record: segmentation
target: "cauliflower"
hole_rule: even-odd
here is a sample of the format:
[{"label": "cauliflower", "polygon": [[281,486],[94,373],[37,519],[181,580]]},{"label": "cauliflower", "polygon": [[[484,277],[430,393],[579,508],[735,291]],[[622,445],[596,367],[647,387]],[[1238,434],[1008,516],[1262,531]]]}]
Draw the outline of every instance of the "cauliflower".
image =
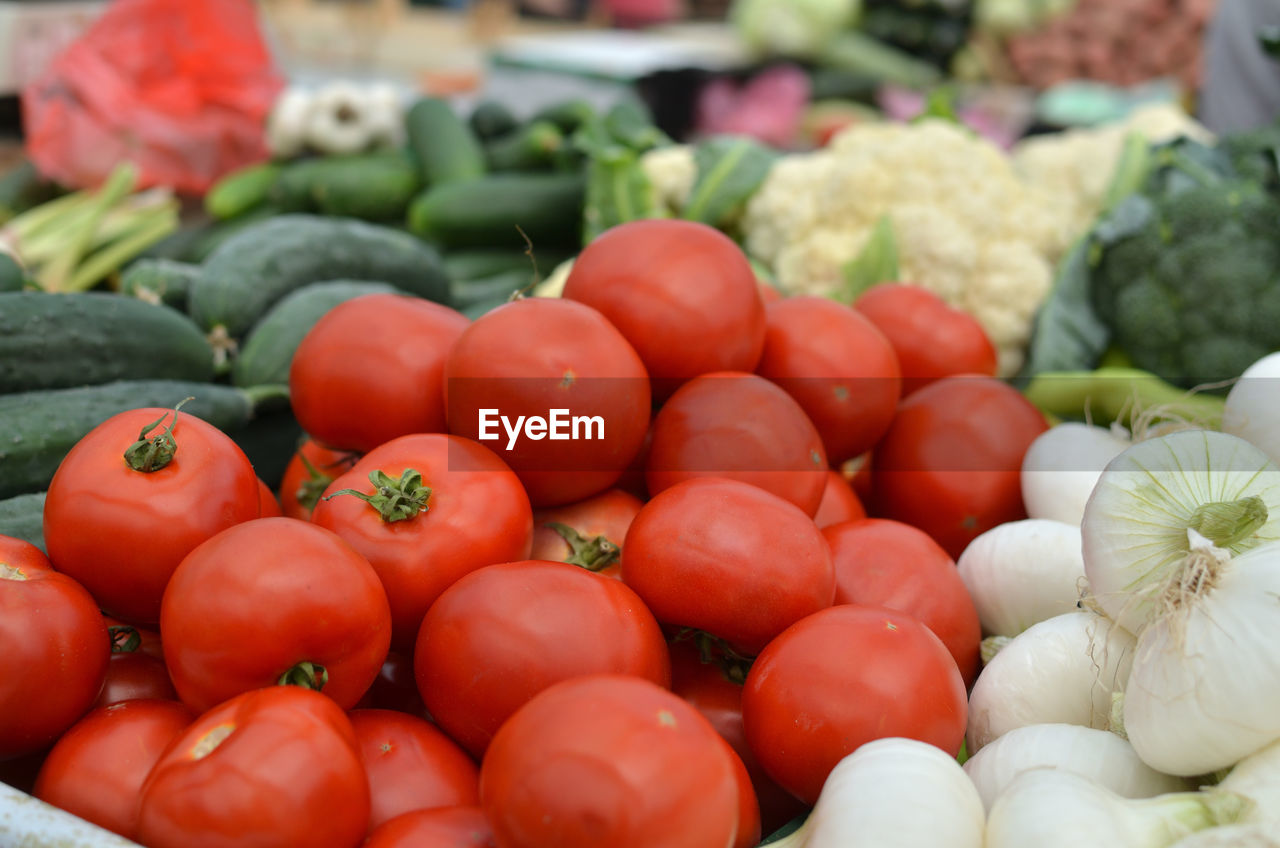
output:
[{"label": "cauliflower", "polygon": [[658,206],[672,214],[678,214],[684,207],[691,193],[697,177],[697,170],[693,147],[688,145],[670,145],[653,149],[642,155],[640,164],[651,185]]}]

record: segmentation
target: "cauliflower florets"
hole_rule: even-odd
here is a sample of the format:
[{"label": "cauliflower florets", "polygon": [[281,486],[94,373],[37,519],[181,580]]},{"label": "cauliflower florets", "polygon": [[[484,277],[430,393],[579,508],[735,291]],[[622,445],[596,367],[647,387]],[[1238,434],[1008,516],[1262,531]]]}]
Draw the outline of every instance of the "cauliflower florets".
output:
[{"label": "cauliflower florets", "polygon": [[641,156],[640,164],[653,189],[658,204],[672,214],[678,214],[684,207],[691,193],[697,177],[697,168],[692,147],[688,145],[669,145],[652,149]]}]

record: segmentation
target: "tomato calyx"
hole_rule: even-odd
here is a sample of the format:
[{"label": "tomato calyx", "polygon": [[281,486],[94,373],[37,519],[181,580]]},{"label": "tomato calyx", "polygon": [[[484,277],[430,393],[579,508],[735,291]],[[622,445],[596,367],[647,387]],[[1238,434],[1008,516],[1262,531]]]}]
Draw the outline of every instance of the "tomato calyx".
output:
[{"label": "tomato calyx", "polygon": [[277,680],[278,685],[292,685],[319,692],[327,684],[329,677],[328,672],[325,666],[307,661],[302,661],[284,672]]},{"label": "tomato calyx", "polygon": [[128,625],[114,625],[107,628],[110,641],[112,654],[136,652],[141,644],[141,637],[137,629]]},{"label": "tomato calyx", "polygon": [[570,526],[557,522],[549,522],[544,525],[559,534],[570,547],[570,555],[562,561],[587,569],[593,572],[598,572],[620,561],[621,548],[602,535],[587,538]]},{"label": "tomato calyx", "polygon": [[424,485],[421,474],[413,469],[406,469],[399,478],[394,478],[379,469],[371,472],[368,478],[375,488],[374,494],[366,494],[354,489],[344,489],[325,497],[326,501],[341,495],[351,495],[363,500],[377,510],[385,522],[392,522],[410,519],[427,510],[432,489]]},{"label": "tomato calyx", "polygon": [[178,419],[178,413],[183,405],[194,398],[188,397],[178,403],[173,410],[173,420],[164,431],[154,436],[147,436],[150,432],[160,426],[169,414],[167,411],[155,421],[143,427],[136,441],[125,450],[124,458],[129,467],[136,471],[147,473],[161,469],[169,465],[177,451],[177,444],[173,432]]},{"label": "tomato calyx", "polygon": [[308,510],[313,510],[324,491],[335,478],[319,470],[303,453],[299,457],[308,475],[299,485],[295,493],[295,497],[299,505]]},{"label": "tomato calyx", "polygon": [[701,663],[716,665],[728,680],[739,685],[744,684],[755,657],[745,655],[737,651],[725,640],[705,631],[696,628],[684,627],[672,639],[673,643],[692,641],[698,650]]}]

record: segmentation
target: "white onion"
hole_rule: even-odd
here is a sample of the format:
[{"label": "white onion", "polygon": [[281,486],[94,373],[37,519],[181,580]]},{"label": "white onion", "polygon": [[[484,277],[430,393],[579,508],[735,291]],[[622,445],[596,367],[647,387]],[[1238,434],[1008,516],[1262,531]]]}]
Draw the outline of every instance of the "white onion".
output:
[{"label": "white onion", "polygon": [[1280,464],[1280,351],[1265,356],[1246,369],[1227,395],[1221,426],[1223,431],[1246,439],[1270,456],[1272,461]]},{"label": "white onion", "polygon": [[1102,471],[1111,461],[1131,444],[1128,433],[1119,427],[1109,429],[1082,423],[1065,422],[1050,429],[1035,439],[1024,456],[1021,474],[1022,495],[1028,516],[1079,525],[1088,499]]}]

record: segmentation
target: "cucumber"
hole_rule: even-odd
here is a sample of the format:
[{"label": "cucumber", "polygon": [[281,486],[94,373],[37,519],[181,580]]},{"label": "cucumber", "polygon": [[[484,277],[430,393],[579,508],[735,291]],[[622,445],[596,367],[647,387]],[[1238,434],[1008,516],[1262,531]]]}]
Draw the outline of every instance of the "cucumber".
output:
[{"label": "cucumber", "polygon": [[46,553],[43,535],[43,510],[47,492],[41,491],[7,498],[0,500],[0,535],[23,540],[35,546]]},{"label": "cucumber", "polygon": [[204,199],[204,208],[211,217],[224,220],[235,218],[266,202],[269,194],[282,170],[282,165],[274,162],[266,162],[249,166],[226,175],[210,188]]},{"label": "cucumber", "polygon": [[422,181],[428,186],[475,179],[484,175],[486,169],[484,151],[479,138],[466,122],[462,120],[447,101],[436,97],[425,97],[416,101],[410,108],[405,119],[409,148],[415,158]]},{"label": "cucumber", "polygon": [[371,221],[402,221],[407,208],[422,186],[418,172],[411,158],[402,151],[322,160],[324,164],[315,171],[310,189],[315,208],[324,215],[344,216]]},{"label": "cucumber", "polygon": [[26,284],[26,273],[20,264],[8,253],[0,252],[0,293],[21,291]]},{"label": "cucumber", "polygon": [[534,171],[552,167],[558,152],[565,142],[564,134],[556,125],[548,121],[533,121],[513,133],[488,143],[485,148],[488,166],[491,171]]},{"label": "cucumber", "polygon": [[220,326],[233,338],[241,338],[273,305],[292,292],[314,282],[338,279],[352,279],[384,282],[425,298],[445,303],[448,296],[448,283],[437,251],[406,233],[355,220],[286,214],[245,228],[222,243],[207,260],[201,274],[191,289],[190,314],[201,327],[211,331]]},{"label": "cucumber", "polygon": [[233,429],[227,432],[248,457],[256,473],[274,492],[278,489],[285,470],[304,435],[290,408],[273,410],[259,410],[245,426]]},{"label": "cucumber", "polygon": [[185,310],[190,289],[202,269],[196,264],[161,258],[144,258],[135,261],[125,268],[120,278],[120,291],[124,294],[152,303],[162,303],[175,309]]},{"label": "cucumber", "polygon": [[77,293],[57,294],[32,291],[0,294],[0,394],[98,384],[123,379],[168,379],[207,381],[214,377],[214,352],[201,330],[184,314],[169,307],[107,293]]},{"label": "cucumber", "polygon": [[[524,271],[532,274],[534,267],[526,250],[468,249],[455,251],[445,254],[443,260],[445,270],[451,281],[479,279],[508,271]],[[539,269],[546,273],[574,254],[563,250],[535,250],[534,255]]]},{"label": "cucumber", "polygon": [[573,98],[552,104],[540,110],[533,115],[532,121],[547,121],[552,123],[566,135],[571,134],[596,116],[596,109],[590,102],[583,98]]},{"label": "cucumber", "polygon": [[268,190],[267,200],[271,205],[286,213],[315,211],[315,203],[312,191],[312,187],[319,173],[323,171],[327,160],[318,157],[298,160],[283,167]]},{"label": "cucumber", "polygon": [[74,388],[56,389],[0,395],[0,420],[5,424],[5,436],[0,442],[0,498],[45,490],[66,453],[93,428],[115,414],[140,407],[173,407],[186,397],[194,398],[182,408],[182,413],[194,415],[224,430],[234,430],[247,424],[254,410],[255,398],[269,393],[264,388],[249,392],[233,387],[211,383],[169,380],[128,380]]},{"label": "cucumber", "polygon": [[532,266],[522,270],[514,270],[502,272],[488,277],[462,281],[456,281],[451,284],[451,300],[455,308],[462,310],[477,303],[508,298],[515,292],[527,287],[531,288],[534,282]]},{"label": "cucumber", "polygon": [[470,114],[468,124],[477,137],[483,141],[488,141],[505,135],[515,130],[519,125],[519,121],[511,110],[503,103],[492,100],[486,100],[477,105]]},{"label": "cucumber", "polygon": [[197,230],[195,236],[183,254],[173,258],[194,263],[203,263],[221,244],[240,232],[262,222],[285,214],[285,209],[269,203],[258,207],[233,220],[213,222]]},{"label": "cucumber", "polygon": [[253,328],[242,346],[233,366],[232,380],[235,385],[287,384],[293,355],[307,332],[332,308],[346,301],[367,294],[400,292],[396,287],[383,283],[343,280],[313,283],[293,292],[274,305]]},{"label": "cucumber", "polygon": [[4,223],[17,215],[58,197],[63,192],[56,184],[44,178],[30,159],[23,158],[11,169],[0,176],[0,223]]},{"label": "cucumber", "polygon": [[481,317],[490,311],[510,301],[508,297],[498,297],[479,301],[460,310],[466,317],[473,321]]},{"label": "cucumber", "polygon": [[417,197],[409,211],[409,227],[412,232],[447,249],[486,246],[502,249],[520,249],[526,244],[516,227],[522,229],[536,249],[580,247],[585,180],[581,174],[543,173],[513,173],[492,174],[474,181],[432,187]]}]

